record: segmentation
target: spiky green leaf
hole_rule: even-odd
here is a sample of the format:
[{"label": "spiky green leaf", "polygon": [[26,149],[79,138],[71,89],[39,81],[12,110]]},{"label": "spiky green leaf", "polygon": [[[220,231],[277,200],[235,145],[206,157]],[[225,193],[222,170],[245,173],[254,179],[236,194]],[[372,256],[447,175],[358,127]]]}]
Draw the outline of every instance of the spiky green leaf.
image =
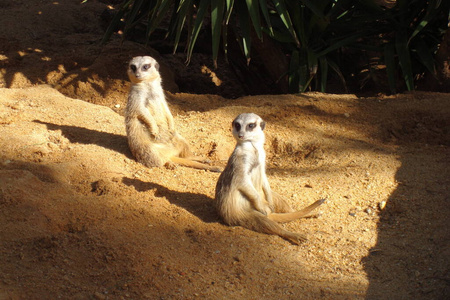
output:
[{"label": "spiky green leaf", "polygon": [[292,36],[297,45],[300,46],[300,42],[299,41],[290,17],[289,13],[286,8],[286,6],[284,2],[284,0],[272,0],[279,15],[279,16],[286,27]]},{"label": "spiky green leaf", "polygon": [[217,61],[219,49],[221,34],[221,30],[223,25],[223,21],[225,5],[225,0],[211,0],[211,19],[212,41],[212,50],[214,66],[217,67]]},{"label": "spiky green leaf", "polygon": [[398,31],[396,36],[395,45],[400,64],[402,71],[403,77],[405,81],[408,91],[414,90],[414,81],[413,77],[412,66],[409,49],[408,47],[407,40],[406,31]]},{"label": "spiky green leaf", "polygon": [[201,0],[198,9],[197,14],[193,28],[192,27],[191,37],[188,44],[187,57],[187,63],[189,63],[192,55],[193,49],[195,45],[199,33],[202,27],[204,18],[209,7],[211,3],[210,0]]},{"label": "spiky green leaf", "polygon": [[428,47],[424,40],[418,38],[415,44],[415,49],[417,54],[419,58],[420,63],[422,63],[433,76],[436,76],[436,72],[433,54],[432,50]]},{"label": "spiky green leaf", "polygon": [[260,16],[260,12],[259,1],[251,0],[246,0],[247,7],[251,20],[253,24],[253,27],[259,39],[262,39],[262,32]]}]

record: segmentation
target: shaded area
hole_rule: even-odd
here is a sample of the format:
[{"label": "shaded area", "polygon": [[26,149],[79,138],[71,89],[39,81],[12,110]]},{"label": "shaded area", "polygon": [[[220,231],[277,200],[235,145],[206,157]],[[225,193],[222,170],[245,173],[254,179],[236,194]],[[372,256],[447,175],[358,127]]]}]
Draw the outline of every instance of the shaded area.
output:
[{"label": "shaded area", "polygon": [[397,187],[386,202],[386,207],[381,209],[378,225],[378,236],[376,245],[369,250],[369,255],[362,260],[370,281],[366,299],[379,299],[387,297],[397,299],[403,298],[418,299],[448,299],[450,295],[450,231],[449,227],[450,217],[450,153],[448,149],[450,142],[450,109],[448,105],[448,98],[444,95],[437,97],[432,109],[425,105],[422,107],[411,104],[407,109],[393,109],[392,116],[384,126],[399,146],[397,151],[401,165],[395,176]]},{"label": "shaded area", "polygon": [[[441,153],[435,156],[432,151],[425,151],[413,154],[400,150],[402,165],[395,176],[399,185],[395,192],[389,197],[385,208],[380,214],[380,220],[378,224],[378,238],[377,243],[369,252],[369,256],[363,259],[370,283],[366,299],[380,299],[389,294],[389,298],[398,299],[406,297],[413,299],[447,299],[450,295],[450,232],[449,228],[450,216],[450,174],[449,170],[450,158],[446,148],[435,147],[433,150]],[[442,188],[436,188],[435,183],[439,184]],[[440,157],[447,155],[446,160]]]},{"label": "shaded area", "polygon": [[[228,64],[221,62],[219,71],[214,69],[211,57],[202,53],[195,54],[190,65],[185,65],[185,54],[173,55],[170,50],[166,55],[142,44],[128,41],[123,42],[119,34],[104,46],[100,44],[108,22],[109,2],[93,0],[84,2],[76,0],[57,2],[32,1],[11,1],[0,4],[0,25],[5,29],[0,35],[0,87],[15,88],[29,87],[35,84],[49,84],[65,95],[90,102],[109,106],[117,111],[122,111],[114,106],[118,104],[123,105],[126,100],[122,93],[128,89],[128,79],[126,73],[127,63],[133,57],[139,55],[151,55],[159,61],[165,89],[171,92],[179,92],[179,85],[185,91],[195,91],[199,93],[224,94],[234,98],[245,94],[241,84]],[[163,45],[163,41],[159,43],[160,50]],[[220,85],[214,84],[218,80]]]},{"label": "shaded area", "polygon": [[185,209],[192,214],[196,216],[201,220],[208,223],[215,222],[219,222],[219,218],[213,206],[213,199],[203,194],[198,194],[194,193],[173,191],[157,183],[147,182],[138,179],[126,178],[126,177],[121,179],[125,185],[134,187],[137,192],[146,192],[151,190],[155,190],[154,195],[157,197],[161,197],[166,198],[169,202]]},{"label": "shaded area", "polygon": [[41,121],[37,120],[33,120],[33,122],[41,124],[46,125],[49,130],[61,130],[63,136],[67,138],[71,143],[90,144],[95,144],[102,147],[107,148],[122,154],[131,159],[134,159],[130,150],[129,150],[127,138],[126,136],[89,129],[76,126],[64,125],[60,125]]},{"label": "shaded area", "polygon": [[[304,285],[311,277],[278,253],[264,235],[256,235],[266,246],[263,252],[259,248],[249,246],[249,240],[255,235],[239,228],[218,232],[218,224],[208,224],[208,229],[200,228],[198,220],[192,219],[190,224],[181,229],[177,222],[178,208],[163,203],[159,197],[163,197],[209,220],[210,209],[197,208],[211,199],[188,193],[175,192],[159,185],[123,177],[123,188],[131,187],[132,192],[126,196],[109,192],[99,195],[94,189],[91,194],[81,195],[67,185],[60,183],[42,182],[29,171],[15,169],[11,170],[0,170],[0,257],[3,262],[0,266],[0,289],[2,297],[17,299],[65,298],[84,299],[108,299],[133,298],[140,299],[201,297],[206,298],[212,297],[242,299],[254,298],[262,294],[275,300],[279,295],[296,298],[306,294],[314,298],[331,294],[342,299],[359,295],[359,287],[351,282],[341,282],[339,286],[321,281],[314,282],[314,287]],[[157,199],[147,194],[155,187]],[[286,278],[298,284],[287,284],[280,277]],[[35,166],[22,165],[23,168],[33,170]],[[180,202],[186,200],[192,202],[187,205]],[[172,217],[168,219],[163,216],[169,213]],[[247,288],[257,284],[257,289]]]}]

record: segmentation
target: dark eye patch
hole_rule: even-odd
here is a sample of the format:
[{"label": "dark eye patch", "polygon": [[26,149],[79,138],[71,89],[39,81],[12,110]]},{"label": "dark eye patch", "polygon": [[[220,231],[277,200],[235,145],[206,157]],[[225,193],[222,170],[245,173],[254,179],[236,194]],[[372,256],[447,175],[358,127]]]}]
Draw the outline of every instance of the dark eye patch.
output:
[{"label": "dark eye patch", "polygon": [[251,123],[247,125],[247,130],[251,131],[256,127],[256,123]]},{"label": "dark eye patch", "polygon": [[232,124],[234,128],[238,131],[241,129],[241,125],[237,122],[233,122],[233,124]]},{"label": "dark eye patch", "polygon": [[137,67],[135,66],[137,65],[130,65],[130,69],[134,72],[136,72]]},{"label": "dark eye patch", "polygon": [[261,130],[264,130],[265,128],[266,123],[263,121],[260,123]]},{"label": "dark eye patch", "polygon": [[145,64],[142,66],[142,70],[146,71],[150,68],[150,64]]}]

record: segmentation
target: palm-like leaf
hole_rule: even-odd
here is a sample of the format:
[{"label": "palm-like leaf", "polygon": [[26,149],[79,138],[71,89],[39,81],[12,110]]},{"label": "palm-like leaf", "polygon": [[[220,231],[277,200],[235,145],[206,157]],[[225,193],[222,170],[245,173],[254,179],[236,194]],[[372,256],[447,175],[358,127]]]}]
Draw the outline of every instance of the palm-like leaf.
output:
[{"label": "palm-like leaf", "polygon": [[335,59],[340,55],[342,49],[351,48],[361,52],[369,51],[379,53],[380,63],[386,65],[388,81],[391,91],[395,92],[397,68],[403,75],[403,80],[409,90],[414,89],[414,78],[416,73],[423,69],[435,72],[433,57],[441,34],[436,28],[445,28],[445,20],[448,16],[449,3],[441,0],[398,0],[395,6],[390,8],[381,7],[373,0],[234,0],[127,0],[121,5],[106,31],[103,43],[107,40],[119,26],[123,29],[125,35],[138,24],[144,24],[146,28],[147,40],[166,18],[170,20],[166,35],[173,39],[176,52],[184,33],[186,36],[186,44],[187,62],[189,62],[200,32],[204,26],[206,18],[211,17],[211,44],[213,60],[216,67],[221,44],[224,54],[228,54],[228,33],[231,26],[241,46],[242,52],[249,63],[251,57],[252,38],[263,39],[263,32],[276,41],[290,59],[290,64],[286,68],[291,92],[306,91],[319,73],[316,86],[325,91],[330,69],[337,75],[345,85],[345,77]]}]

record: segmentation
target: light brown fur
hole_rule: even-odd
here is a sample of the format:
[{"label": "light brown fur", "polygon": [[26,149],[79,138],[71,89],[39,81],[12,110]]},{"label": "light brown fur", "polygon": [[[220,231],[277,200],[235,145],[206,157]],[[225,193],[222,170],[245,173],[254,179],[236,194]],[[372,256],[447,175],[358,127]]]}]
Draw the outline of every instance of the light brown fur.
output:
[{"label": "light brown fur", "polygon": [[136,160],[148,167],[160,167],[165,165],[172,168],[174,163],[189,167],[219,172],[222,170],[219,167],[211,166],[201,163],[193,156],[185,139],[176,131],[173,117],[167,104],[161,83],[161,78],[159,72],[159,64],[152,57],[146,56],[139,56],[133,58],[130,62],[128,68],[128,74],[131,84],[125,115],[126,130],[130,149]]},{"label": "light brown fur", "polygon": [[289,222],[306,216],[313,210],[322,204],[325,200],[319,200],[302,210],[294,212],[289,205],[279,194],[272,192],[265,171],[265,154],[264,147],[265,137],[263,131],[265,123],[257,114],[240,114],[233,122],[233,135],[237,142],[236,146],[223,172],[220,176],[216,186],[215,202],[218,213],[227,225],[238,225],[259,232],[278,235],[297,244],[307,239],[304,235],[287,231],[277,223]]}]

